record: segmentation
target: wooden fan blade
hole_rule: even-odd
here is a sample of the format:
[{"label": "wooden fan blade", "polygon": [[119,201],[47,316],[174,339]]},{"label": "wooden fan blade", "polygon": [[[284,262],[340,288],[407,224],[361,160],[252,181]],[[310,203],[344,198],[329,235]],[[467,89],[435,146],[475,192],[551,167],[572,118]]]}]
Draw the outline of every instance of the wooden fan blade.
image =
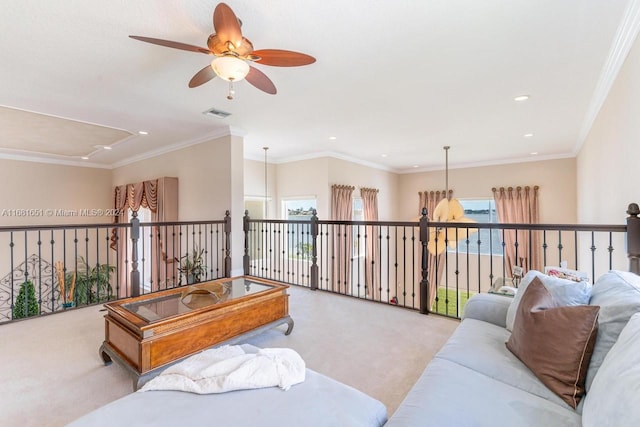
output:
[{"label": "wooden fan blade", "polygon": [[213,21],[214,28],[217,35],[222,42],[230,42],[234,45],[229,50],[234,50],[241,46],[243,39],[240,27],[240,24],[236,16],[230,7],[224,3],[219,3],[214,10]]},{"label": "wooden fan blade", "polygon": [[210,55],[214,54],[208,49],[196,46],[173,41],[166,40],[139,36],[129,35],[130,38],[145,42],[163,46],[177,49],[189,51],[202,53]]},{"label": "wooden fan blade", "polygon": [[212,65],[208,65],[202,69],[195,74],[190,81],[188,85],[191,89],[192,88],[199,86],[207,82],[216,77],[216,75],[211,66]]},{"label": "wooden fan blade", "polygon": [[272,81],[263,73],[257,69],[250,66],[250,70],[245,79],[251,84],[255,87],[269,94],[275,95],[277,92],[276,88]]},{"label": "wooden fan blade", "polygon": [[260,59],[255,62],[266,65],[287,67],[308,65],[313,63],[317,60],[313,57],[305,54],[292,51],[273,49],[265,49],[263,50],[254,51],[252,54],[260,57]]}]

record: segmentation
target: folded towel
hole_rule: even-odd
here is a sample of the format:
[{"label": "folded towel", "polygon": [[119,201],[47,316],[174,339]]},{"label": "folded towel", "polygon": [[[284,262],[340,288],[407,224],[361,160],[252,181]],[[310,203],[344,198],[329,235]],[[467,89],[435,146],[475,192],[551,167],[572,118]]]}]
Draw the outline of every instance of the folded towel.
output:
[{"label": "folded towel", "polygon": [[147,383],[138,391],[142,392],[154,390],[177,390],[200,394],[221,393],[235,390],[260,388],[277,386],[284,390],[288,390],[291,386],[303,382],[305,378],[305,364],[299,354],[292,349],[282,348],[272,348],[262,349],[255,353],[246,354],[240,346],[226,346],[204,351],[188,358],[168,368]]}]

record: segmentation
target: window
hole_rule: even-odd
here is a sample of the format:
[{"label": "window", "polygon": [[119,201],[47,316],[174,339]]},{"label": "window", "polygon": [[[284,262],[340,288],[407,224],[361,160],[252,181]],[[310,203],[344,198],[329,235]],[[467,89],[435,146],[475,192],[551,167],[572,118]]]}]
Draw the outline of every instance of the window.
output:
[{"label": "window", "polygon": [[[502,244],[500,231],[496,229],[481,229],[478,233],[470,234],[469,239],[468,252],[474,254],[478,253],[478,241],[480,241],[480,254],[485,254],[502,255]],[[494,199],[458,199],[465,210],[465,216],[479,223],[498,223]],[[466,233],[462,230],[459,232],[466,237],[458,242],[458,252],[463,253],[467,253]],[[456,249],[447,248],[449,252],[455,252]]]},{"label": "window", "polygon": [[[287,241],[288,247],[288,256],[293,258],[310,259],[312,250],[310,224],[287,225],[287,231],[288,237]],[[291,221],[309,221],[313,215],[313,212],[316,208],[316,198],[309,198],[289,199],[283,200],[283,209],[284,219]]]},{"label": "window", "polygon": [[306,198],[302,199],[292,199],[284,200],[283,205],[284,219],[289,220],[308,220],[313,216],[313,212],[316,208],[316,200],[311,198]]}]

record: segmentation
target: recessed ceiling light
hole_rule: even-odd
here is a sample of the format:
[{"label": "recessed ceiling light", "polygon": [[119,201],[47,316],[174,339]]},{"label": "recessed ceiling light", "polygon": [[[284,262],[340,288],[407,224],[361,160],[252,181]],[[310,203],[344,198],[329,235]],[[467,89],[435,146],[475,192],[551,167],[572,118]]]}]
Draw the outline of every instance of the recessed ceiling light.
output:
[{"label": "recessed ceiling light", "polygon": [[110,150],[113,148],[110,146],[103,146],[103,149],[106,150]]},{"label": "recessed ceiling light", "polygon": [[387,154],[381,154],[381,157],[387,157]]},{"label": "recessed ceiling light", "polygon": [[417,165],[413,165],[413,168],[417,168],[420,166]]},{"label": "recessed ceiling light", "polygon": [[521,96],[517,96],[513,99],[518,102],[529,100],[528,99],[531,97],[528,95],[519,95]]},{"label": "recessed ceiling light", "polygon": [[532,152],[529,154],[533,155],[537,155],[539,153],[537,152]]},{"label": "recessed ceiling light", "polygon": [[329,140],[335,140],[338,138],[335,136],[331,136],[330,135]]},{"label": "recessed ceiling light", "polygon": [[82,156],[81,159],[83,160],[87,160],[90,158],[87,156]]},{"label": "recessed ceiling light", "polygon": [[147,131],[143,131],[142,130],[138,131],[138,134],[141,135],[148,135],[148,132]]},{"label": "recessed ceiling light", "polygon": [[527,134],[522,135],[526,138],[534,137],[532,136],[535,134],[531,133],[527,133]]}]

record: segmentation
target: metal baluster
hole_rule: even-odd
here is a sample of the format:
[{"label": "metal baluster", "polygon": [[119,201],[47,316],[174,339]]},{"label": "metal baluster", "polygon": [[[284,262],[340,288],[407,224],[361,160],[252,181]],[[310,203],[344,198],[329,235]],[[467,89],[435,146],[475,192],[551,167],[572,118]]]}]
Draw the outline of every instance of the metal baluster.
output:
[{"label": "metal baluster", "polygon": [[[102,282],[100,276],[101,269],[99,253],[99,230],[96,226],[96,266],[98,274],[98,279],[96,285],[96,294],[97,302],[101,302],[100,295],[100,289]],[[106,269],[107,275],[107,281],[109,277],[108,265]]]},{"label": "metal baluster", "polygon": [[608,248],[609,256],[609,270],[611,270],[613,269],[612,258],[614,249],[612,243],[612,232],[609,232],[609,244]]},{"label": "metal baluster", "polygon": [[[107,288],[109,291],[108,300],[114,299],[113,298],[113,296],[110,291],[112,291],[111,280],[111,270],[110,272],[111,266],[110,262],[109,239],[109,230],[110,229],[106,228],[104,229],[105,233],[105,245],[106,263],[109,273],[108,277],[107,278]],[[72,298],[73,300],[73,295]]]},{"label": "metal baluster", "polygon": [[[493,286],[493,237],[493,233],[491,229],[489,229],[489,286]],[[479,293],[480,289],[478,289]]]},{"label": "metal baluster", "polygon": [[[391,277],[390,272],[391,274],[390,265],[390,228],[388,224],[386,227],[386,236],[387,248],[386,253],[387,269],[386,267],[387,275],[386,281],[387,283],[387,302],[391,302],[391,299],[395,296],[396,290],[394,285],[394,295],[392,298],[390,295],[390,291],[391,287],[390,285]],[[382,255],[380,258],[381,262],[382,267]],[[381,277],[382,279],[382,274]]]},{"label": "metal baluster", "polygon": [[[357,272],[356,279],[357,297],[361,297],[360,293],[361,289],[360,276],[360,252],[361,242],[360,225],[356,225],[357,253],[355,256],[357,262],[356,268]],[[353,255],[353,248],[350,249]],[[366,258],[365,261],[366,263]]]},{"label": "metal baluster", "polygon": [[[40,312],[42,312],[43,301],[42,294],[42,268],[41,237],[41,230],[38,230],[37,236],[38,236],[37,244],[38,248],[38,303],[40,308]],[[54,286],[53,281],[51,285],[52,287],[52,294],[54,291]],[[51,313],[54,309],[52,306]],[[53,265],[52,268],[53,271]]]},{"label": "metal baluster", "polygon": [[548,245],[546,241],[546,230],[543,230],[543,265],[547,265],[547,251]]},{"label": "metal baluster", "polygon": [[137,217],[137,212],[133,210],[131,224],[131,246],[132,244],[131,263],[130,281],[131,291],[131,296],[140,296],[140,273],[138,270],[138,252],[137,243],[140,236],[140,223]]},{"label": "metal baluster", "polygon": [[[13,262],[13,233],[10,233],[11,237],[11,273],[11,288],[12,304],[11,306],[12,312],[14,307],[13,304],[13,293],[14,291],[13,274],[14,267]],[[55,290],[53,287],[55,275],[55,270],[52,266],[51,271],[51,281],[52,287],[51,298],[52,312],[56,311],[55,310]],[[51,229],[50,239],[51,253],[51,258],[52,264],[54,259],[54,242],[55,244],[54,235],[54,231],[55,230]]]},{"label": "metal baluster", "polygon": [[578,261],[578,254],[579,250],[578,245],[578,238],[577,231],[574,230],[574,255],[575,269],[578,270],[579,270]]},{"label": "metal baluster", "polygon": [[596,249],[595,242],[595,234],[592,230],[591,235],[591,248],[590,246],[591,254],[591,271],[592,275],[591,276],[593,281],[595,282],[596,278],[595,273],[595,253]]},{"label": "metal baluster", "polygon": [[315,208],[312,212],[312,217],[310,222],[311,244],[311,278],[311,282],[310,286],[312,290],[317,290],[319,283],[319,270],[317,262],[318,246],[318,240],[317,238],[319,230],[318,225],[318,220]]},{"label": "metal baluster", "polygon": [[562,251],[563,247],[562,242],[562,233],[560,229],[558,232],[558,236],[559,242],[557,248],[558,246],[558,266],[560,266],[562,261]]},{"label": "metal baluster", "polygon": [[[398,265],[399,267],[398,252],[398,226],[395,226],[394,229],[395,233],[394,240],[394,247],[395,251],[394,266],[395,275],[394,286],[397,289],[399,278]],[[402,303],[405,308],[406,306],[406,289],[404,288],[405,284],[403,282],[403,301]]]}]

